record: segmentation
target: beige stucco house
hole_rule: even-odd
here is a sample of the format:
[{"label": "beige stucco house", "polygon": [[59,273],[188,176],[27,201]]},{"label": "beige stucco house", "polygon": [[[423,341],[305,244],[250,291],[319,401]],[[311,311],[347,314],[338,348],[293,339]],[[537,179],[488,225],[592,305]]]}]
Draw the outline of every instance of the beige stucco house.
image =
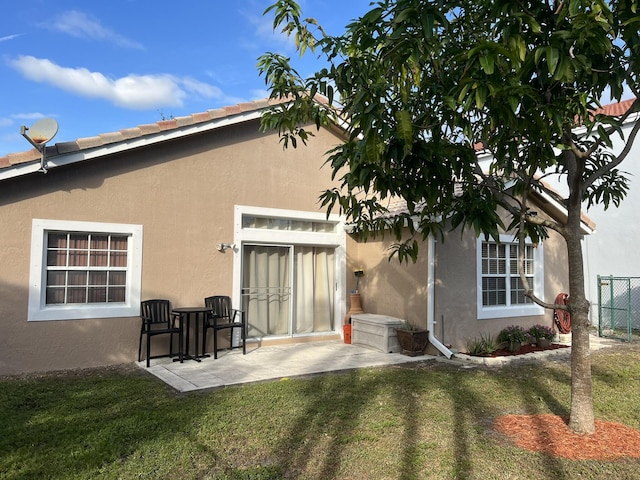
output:
[{"label": "beige stucco house", "polygon": [[[339,215],[327,216],[318,203],[319,193],[334,185],[329,168],[322,168],[326,151],[341,141],[340,130],[321,129],[306,147],[283,150],[276,133],[259,132],[259,118],[268,101],[258,101],[70,142],[52,143],[46,148],[45,174],[40,154],[35,150],[0,157],[0,375],[131,362],[137,359],[140,300],[166,297],[175,306],[201,305],[206,295],[228,295],[248,313],[250,342],[300,342],[341,338],[343,319],[349,307],[349,292],[355,288],[354,267],[366,272],[359,285],[365,311],[393,316],[430,328],[433,353],[451,354],[453,348],[463,349],[468,338],[513,324],[551,323],[551,313],[524,302],[511,283],[515,273],[508,270],[512,237],[506,236],[500,246],[457,233],[448,234],[446,242],[426,241],[417,264],[402,265],[388,261],[388,239],[359,242]],[[564,245],[553,233],[549,241],[528,251],[535,289],[549,299],[567,288]],[[563,215],[563,207],[545,198],[540,207],[549,215]],[[507,271],[483,271],[483,264],[507,264]]]}]

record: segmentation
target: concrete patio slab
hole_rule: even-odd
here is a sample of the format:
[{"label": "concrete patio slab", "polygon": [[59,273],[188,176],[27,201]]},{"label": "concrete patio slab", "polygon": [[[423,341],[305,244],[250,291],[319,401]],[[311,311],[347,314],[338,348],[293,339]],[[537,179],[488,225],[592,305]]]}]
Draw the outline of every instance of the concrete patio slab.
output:
[{"label": "concrete patio slab", "polygon": [[136,364],[180,392],[184,392],[222,387],[333,371],[337,371],[422,361],[435,358],[427,355],[412,357],[398,353],[385,353],[359,345],[347,344],[337,341],[329,341],[284,345],[261,346],[247,343],[247,354],[243,355],[241,350],[229,350],[218,353],[218,359],[204,357],[201,362],[186,359],[183,363],[175,362],[168,358],[152,359],[151,365],[147,370],[145,361]]},{"label": "concrete patio slab", "polygon": [[[481,365],[499,367],[514,362],[541,360],[557,357],[569,357],[571,348],[533,353],[527,355],[489,359],[457,353],[450,361],[445,357],[428,355],[413,357],[397,353],[385,353],[362,345],[346,344],[340,341],[324,341],[296,344],[261,346],[254,343],[247,343],[247,354],[243,355],[240,349],[219,352],[218,359],[204,357],[201,362],[186,359],[183,363],[175,362],[168,358],[152,359],[151,365],[147,370],[145,361],[137,362],[139,366],[180,392],[185,392],[223,387],[327,372],[352,370],[361,368],[392,365],[429,360],[436,360],[469,367]],[[592,335],[590,341],[592,351],[615,345],[616,341]],[[560,338],[560,343],[570,346],[570,335]]]}]

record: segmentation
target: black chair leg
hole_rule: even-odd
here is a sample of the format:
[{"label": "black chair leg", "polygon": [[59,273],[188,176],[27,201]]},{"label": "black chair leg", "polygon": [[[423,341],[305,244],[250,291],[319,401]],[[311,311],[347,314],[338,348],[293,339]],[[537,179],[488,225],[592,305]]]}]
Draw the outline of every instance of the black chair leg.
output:
[{"label": "black chair leg", "polygon": [[150,366],[150,352],[151,334],[150,336],[148,332],[147,335],[147,340],[146,344],[147,348],[146,357],[146,365],[148,369]]},{"label": "black chair leg", "polygon": [[217,338],[218,330],[214,329],[213,331],[214,337],[214,359],[217,359],[218,350],[217,341],[218,340]]},{"label": "black chair leg", "polygon": [[244,326],[239,328],[241,328],[241,334],[243,346],[243,355],[246,355],[246,330]]},{"label": "black chair leg", "polygon": [[206,354],[206,346],[207,334],[208,328],[205,326],[204,326],[202,334],[203,338],[202,343],[202,351],[203,355]]},{"label": "black chair leg", "polygon": [[144,328],[143,326],[141,329],[139,341],[139,347],[138,362],[142,361],[141,360],[142,341],[142,340]]}]

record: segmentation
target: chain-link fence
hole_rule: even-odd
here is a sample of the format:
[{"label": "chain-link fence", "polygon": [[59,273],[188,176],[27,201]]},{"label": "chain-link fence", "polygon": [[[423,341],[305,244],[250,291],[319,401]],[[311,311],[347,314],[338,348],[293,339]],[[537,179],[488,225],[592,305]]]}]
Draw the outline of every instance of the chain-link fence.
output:
[{"label": "chain-link fence", "polygon": [[598,300],[599,336],[620,338],[629,341],[640,340],[640,277],[626,277],[598,276]]}]

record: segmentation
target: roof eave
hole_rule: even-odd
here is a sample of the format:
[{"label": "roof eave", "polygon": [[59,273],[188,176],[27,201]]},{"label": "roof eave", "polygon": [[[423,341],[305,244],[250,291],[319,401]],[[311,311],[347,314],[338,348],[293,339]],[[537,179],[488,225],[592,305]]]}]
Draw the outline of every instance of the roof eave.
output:
[{"label": "roof eave", "polygon": [[[189,125],[179,126],[173,129],[163,130],[131,138],[104,144],[94,147],[80,148],[70,152],[47,155],[46,169],[50,170],[55,168],[102,157],[185,137],[190,135],[202,133],[225,127],[259,119],[264,108],[248,111]],[[30,162],[18,163],[0,170],[0,181],[34,173],[41,172],[41,165],[39,157]],[[48,147],[46,152],[50,152],[52,147]]]}]

